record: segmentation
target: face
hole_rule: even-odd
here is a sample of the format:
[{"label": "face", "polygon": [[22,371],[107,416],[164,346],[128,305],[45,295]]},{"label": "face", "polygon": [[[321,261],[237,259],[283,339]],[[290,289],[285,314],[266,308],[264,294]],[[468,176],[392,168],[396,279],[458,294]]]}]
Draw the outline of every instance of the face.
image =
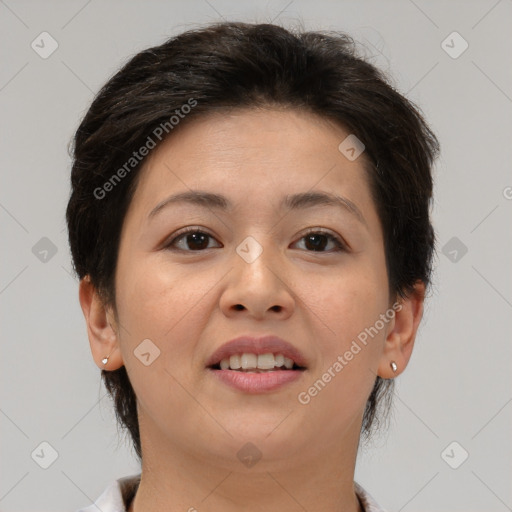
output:
[{"label": "face", "polygon": [[[242,110],[195,120],[183,126],[148,157],[123,225],[116,276],[119,360],[125,365],[136,394],[144,449],[180,451],[217,461],[228,468],[238,462],[233,455],[249,441],[256,445],[268,463],[281,464],[318,458],[340,450],[340,439],[358,440],[364,407],[377,375],[389,361],[384,349],[395,322],[390,310],[382,228],[370,192],[368,176],[363,166],[364,154],[351,161],[337,148],[350,133],[312,114],[299,112]],[[212,354],[226,342],[242,335],[256,336],[275,335],[289,342],[302,354],[307,365],[297,378],[270,391],[249,392],[230,386],[205,365]],[[194,190],[224,196],[226,207],[217,202],[174,201],[153,210],[170,196]],[[290,197],[307,193],[329,194],[343,198],[338,204],[314,199],[290,202]]]}]

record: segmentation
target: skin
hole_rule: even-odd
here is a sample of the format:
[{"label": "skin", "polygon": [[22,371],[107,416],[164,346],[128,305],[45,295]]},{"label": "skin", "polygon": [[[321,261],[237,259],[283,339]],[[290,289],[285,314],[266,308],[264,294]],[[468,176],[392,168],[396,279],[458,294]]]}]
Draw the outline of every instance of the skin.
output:
[{"label": "skin", "polygon": [[[364,408],[377,374],[386,379],[397,377],[408,364],[423,311],[424,285],[420,281],[394,317],[306,406],[298,402],[297,395],[306,390],[350,347],[353,340],[390,308],[395,299],[389,297],[382,228],[371,196],[362,156],[351,162],[337,148],[350,132],[308,112],[252,109],[212,115],[185,124],[147,157],[139,183],[123,225],[116,277],[117,314],[103,305],[87,277],[81,281],[79,294],[94,360],[103,369],[102,358],[110,354],[106,369],[113,370],[125,365],[137,397],[143,458],[141,483],[129,511],[230,511],[362,511],[354,490],[353,479]],[[242,334],[275,334],[291,342],[307,357],[308,367],[299,380],[271,393],[250,395],[226,386],[205,369],[206,360],[221,344]],[[364,217],[364,223],[343,209],[330,206],[316,206],[288,213],[278,207],[284,195],[315,190],[338,193],[355,203]],[[235,204],[233,210],[225,212],[189,204],[173,204],[148,221],[148,213],[170,194],[198,189],[223,194]],[[305,236],[309,228],[322,229],[345,240],[347,249],[340,252],[328,237],[318,252]],[[182,252],[163,247],[182,227],[194,226],[210,235],[202,246],[187,236],[174,243]],[[253,263],[247,263],[235,250],[248,235],[256,239],[264,251]],[[160,349],[160,355],[147,367],[132,352],[148,337]],[[253,467],[245,467],[236,454],[249,441],[263,454]],[[395,374],[389,366],[392,360],[399,366]]]}]

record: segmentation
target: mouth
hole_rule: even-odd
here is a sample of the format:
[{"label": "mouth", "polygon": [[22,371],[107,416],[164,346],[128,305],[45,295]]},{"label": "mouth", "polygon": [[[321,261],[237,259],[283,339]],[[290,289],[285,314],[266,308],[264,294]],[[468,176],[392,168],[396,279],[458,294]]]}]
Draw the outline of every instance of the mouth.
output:
[{"label": "mouth", "polygon": [[217,349],[210,357],[206,364],[207,369],[214,379],[240,392],[253,394],[274,392],[302,378],[308,366],[307,360],[297,347],[278,337],[269,335],[257,338],[249,336],[243,336],[226,343]]}]

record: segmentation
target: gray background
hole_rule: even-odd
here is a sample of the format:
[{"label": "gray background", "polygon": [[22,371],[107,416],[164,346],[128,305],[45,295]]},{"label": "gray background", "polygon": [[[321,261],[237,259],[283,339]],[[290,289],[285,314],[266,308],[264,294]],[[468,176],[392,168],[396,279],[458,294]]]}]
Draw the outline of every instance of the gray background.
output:
[{"label": "gray background", "polygon": [[[0,298],[2,330],[1,387],[1,457],[0,510],[5,511],[74,510],[95,500],[111,480],[139,471],[128,444],[119,440],[112,409],[91,354],[79,302],[77,283],[71,272],[64,213],[68,197],[70,162],[66,146],[94,95],[119,66],[137,52],[197,24],[222,19],[281,23],[288,26],[301,19],[309,29],[337,29],[347,31],[363,44],[375,64],[392,73],[397,88],[420,105],[442,144],[442,155],[435,169],[436,196],[433,214],[439,242],[434,285],[409,367],[397,380],[394,414],[388,431],[359,453],[355,478],[389,511],[512,511],[512,453],[511,318],[512,299],[510,218],[512,209],[511,140],[512,125],[511,0],[453,1],[400,0],[386,1],[265,0],[248,4],[227,0],[108,2],[76,0],[43,2],[6,0],[0,3],[1,54],[0,101],[2,111],[0,215],[3,239],[0,272]],[[441,43],[455,30],[470,44],[462,55],[452,59]],[[30,46],[46,30],[60,46],[44,60]],[[39,445],[46,440],[59,454],[49,469],[40,468],[52,451]],[[461,39],[447,39],[452,54],[461,50]],[[58,252],[42,252],[49,246],[47,237]],[[464,449],[470,456],[456,469],[461,460]]]}]

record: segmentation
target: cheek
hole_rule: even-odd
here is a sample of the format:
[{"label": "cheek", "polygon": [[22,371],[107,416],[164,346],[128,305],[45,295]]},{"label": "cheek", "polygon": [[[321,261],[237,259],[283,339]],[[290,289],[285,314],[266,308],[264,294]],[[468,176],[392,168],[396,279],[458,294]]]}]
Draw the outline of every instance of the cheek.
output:
[{"label": "cheek", "polygon": [[[220,279],[207,273],[193,273],[147,258],[147,263],[140,261],[132,265],[127,261],[119,267],[117,292],[119,317],[122,325],[121,334],[121,348],[127,372],[141,406],[145,411],[159,411],[163,422],[180,416],[184,407],[191,404],[190,397],[178,383],[185,385],[194,371],[196,345],[209,319],[207,293]],[[141,354],[149,352],[149,364],[145,364]]]},{"label": "cheek", "polygon": [[141,256],[132,266],[128,260],[119,274],[118,287],[120,315],[122,307],[125,318],[139,331],[145,329],[156,336],[160,336],[172,328],[189,310],[193,314],[193,308],[207,292],[210,279],[204,274],[189,272],[186,267],[167,264],[160,258],[146,257],[144,260]]},{"label": "cheek", "polygon": [[330,277],[323,290],[323,295],[317,290],[314,302],[318,304],[319,316],[327,327],[326,331],[329,335],[325,338],[333,342],[326,344],[326,350],[331,353],[347,349],[352,340],[356,339],[360,333],[375,323],[381,313],[385,312],[388,304],[387,281],[385,266],[369,260],[370,258],[361,257],[356,264],[342,268]]},{"label": "cheek", "polygon": [[137,368],[139,361],[133,357],[133,352],[144,339],[151,339],[160,351],[159,362],[162,367],[177,375],[185,375],[187,371],[192,371],[197,340],[201,340],[201,334],[209,320],[212,306],[208,300],[209,294],[218,284],[223,274],[208,269],[192,271],[192,266],[171,265],[160,257],[146,258],[145,262],[141,256],[136,264],[130,265],[128,261],[120,267],[117,291],[119,316],[125,329],[122,333],[123,346],[128,358],[124,363],[129,367]]},{"label": "cheek", "polygon": [[327,438],[330,432],[334,438],[348,424],[363,414],[365,404],[374,384],[379,358],[386,333],[385,327],[376,331],[372,329],[387,307],[387,288],[378,285],[378,275],[368,271],[364,273],[351,273],[329,282],[329,292],[321,296],[316,290],[316,298],[312,301],[317,303],[318,317],[322,320],[317,324],[323,333],[318,339],[319,364],[314,368],[299,400],[301,407],[310,408],[305,416],[311,419],[311,427],[322,423]]}]

